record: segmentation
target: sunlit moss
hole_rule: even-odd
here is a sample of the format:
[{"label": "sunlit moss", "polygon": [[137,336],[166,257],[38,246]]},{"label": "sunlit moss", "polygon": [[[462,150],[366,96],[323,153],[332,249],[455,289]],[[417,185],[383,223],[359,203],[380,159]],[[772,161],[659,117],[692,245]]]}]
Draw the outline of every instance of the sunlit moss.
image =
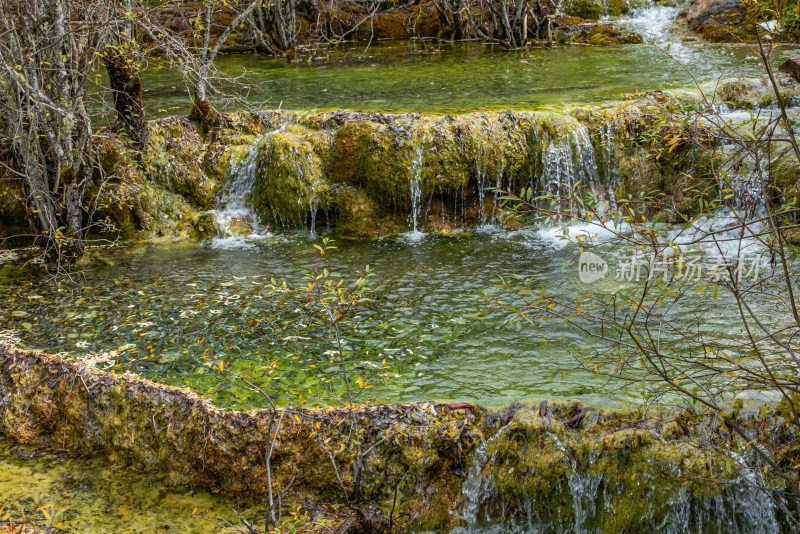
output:
[{"label": "sunlit moss", "polygon": [[304,131],[288,130],[270,135],[264,138],[259,149],[254,195],[254,206],[261,211],[262,218],[269,219],[273,218],[295,224],[303,222],[302,217],[310,208],[313,201],[325,208],[329,207],[328,181],[323,172],[323,163],[315,148],[315,144],[310,141],[311,136]]}]

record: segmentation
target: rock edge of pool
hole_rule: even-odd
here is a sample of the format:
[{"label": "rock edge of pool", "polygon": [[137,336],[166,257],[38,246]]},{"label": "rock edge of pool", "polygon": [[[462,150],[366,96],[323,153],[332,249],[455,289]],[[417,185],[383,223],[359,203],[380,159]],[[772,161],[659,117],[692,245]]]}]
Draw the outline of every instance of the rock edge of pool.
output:
[{"label": "rock edge of pool", "polygon": [[[729,468],[740,440],[721,427],[706,426],[692,411],[616,412],[591,408],[580,403],[518,402],[498,410],[467,403],[424,402],[311,409],[296,407],[242,411],[220,409],[191,391],[94,369],[80,362],[42,353],[0,346],[0,421],[3,433],[19,443],[77,454],[101,455],[134,471],[153,467],[165,473],[173,484],[190,484],[231,494],[267,497],[270,478],[274,488],[290,487],[286,500],[338,503],[356,510],[369,501],[352,528],[381,532],[390,524],[405,531],[446,531],[476,525],[484,516],[524,514],[552,527],[569,527],[582,498],[606,503],[587,516],[597,530],[639,532],[664,524],[681,509],[690,521],[709,522],[724,510],[759,524],[777,520],[763,507],[757,518],[742,503],[758,501],[757,491],[729,483],[745,475]],[[735,417],[754,431],[769,431],[775,440],[789,439],[778,406],[762,422],[757,410],[742,409]],[[692,444],[699,441],[715,443],[716,454],[708,455]],[[485,510],[469,515],[478,499]]]}]

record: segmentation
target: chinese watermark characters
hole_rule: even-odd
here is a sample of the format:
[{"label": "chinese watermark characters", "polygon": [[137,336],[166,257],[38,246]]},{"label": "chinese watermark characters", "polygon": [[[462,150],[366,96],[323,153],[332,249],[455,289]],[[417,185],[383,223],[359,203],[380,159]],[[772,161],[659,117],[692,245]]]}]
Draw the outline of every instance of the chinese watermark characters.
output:
[{"label": "chinese watermark characters", "polygon": [[682,280],[691,282],[733,280],[739,283],[745,280],[758,281],[762,260],[761,254],[748,254],[731,259],[719,254],[686,254],[665,251],[661,254],[646,254],[641,250],[620,257],[615,269],[610,268],[606,260],[592,252],[583,252],[578,259],[578,271],[580,280],[585,283],[591,283],[604,278],[612,278],[619,282],[636,282],[644,280]]}]

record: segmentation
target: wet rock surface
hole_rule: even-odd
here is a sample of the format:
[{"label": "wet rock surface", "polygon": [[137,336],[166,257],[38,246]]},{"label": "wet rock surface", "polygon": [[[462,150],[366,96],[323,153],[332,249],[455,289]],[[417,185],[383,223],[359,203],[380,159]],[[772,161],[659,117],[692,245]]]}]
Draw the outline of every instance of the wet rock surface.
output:
[{"label": "wet rock surface", "polygon": [[[718,425],[706,425],[697,413],[624,413],[588,408],[579,403],[521,402],[500,413],[469,404],[428,402],[400,405],[366,405],[341,408],[236,411],[218,410],[191,392],[96,370],[71,360],[6,347],[0,348],[0,421],[4,433],[21,443],[101,455],[136,469],[154,467],[168,474],[173,483],[192,483],[234,494],[264,496],[268,489],[265,467],[272,429],[276,429],[271,476],[278,488],[292,482],[292,500],[343,502],[342,486],[355,492],[349,498],[364,503],[354,521],[379,532],[388,517],[403,528],[443,529],[458,525],[475,525],[478,515],[522,517],[539,524],[569,528],[580,525],[611,532],[641,532],[660,524],[689,527],[730,513],[738,522],[760,521],[763,526],[778,525],[774,510],[762,507],[757,517],[740,516],[759,493],[725,482],[735,482],[739,476],[722,447],[734,439]],[[756,433],[762,425],[756,414],[743,411],[736,416]],[[792,439],[785,429],[777,434],[776,415],[765,420],[776,439]],[[697,440],[719,442],[719,451],[709,456],[707,446],[698,447]]]}]

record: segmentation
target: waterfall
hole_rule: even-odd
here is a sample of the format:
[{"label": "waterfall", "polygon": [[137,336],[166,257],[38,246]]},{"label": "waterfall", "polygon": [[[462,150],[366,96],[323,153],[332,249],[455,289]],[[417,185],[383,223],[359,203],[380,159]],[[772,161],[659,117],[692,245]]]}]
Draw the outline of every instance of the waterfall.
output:
[{"label": "waterfall", "polygon": [[490,226],[496,224],[497,220],[497,214],[500,208],[500,199],[503,195],[501,192],[503,189],[504,184],[503,179],[503,169],[499,169],[497,174],[496,181],[493,203],[492,212],[489,222]]},{"label": "waterfall", "polygon": [[421,188],[422,174],[424,167],[424,139],[420,139],[415,145],[414,150],[414,155],[412,159],[412,178],[410,183],[412,207],[411,218],[412,232],[412,236],[421,237],[421,232],[418,228],[418,222],[422,198],[422,190]]},{"label": "waterfall", "polygon": [[632,11],[628,17],[623,17],[623,21],[628,30],[641,34],[646,42],[653,42],[663,47],[668,44],[679,43],[679,39],[672,39],[669,30],[675,23],[679,8],[662,5],[657,5],[651,2],[647,7],[636,9]]},{"label": "waterfall", "polygon": [[600,205],[597,206],[598,215],[604,215],[609,209],[616,212],[617,206],[615,188],[619,180],[619,171],[615,159],[615,147],[619,133],[618,123],[614,120],[609,120],[599,131],[601,156],[603,167],[602,177],[598,177],[599,182],[596,193],[600,201]]},{"label": "waterfall", "polygon": [[487,453],[487,447],[503,433],[503,428],[501,430],[481,443],[476,449],[465,481],[462,486],[463,506],[461,517],[465,520],[467,527],[454,529],[451,534],[472,534],[476,532],[480,518],[480,513],[485,503],[492,495],[492,485],[490,480],[484,476],[483,471],[489,460]]},{"label": "waterfall", "polygon": [[[467,526],[453,529],[450,534],[474,534],[560,532],[579,534],[593,534],[603,531],[603,526],[613,522],[613,514],[625,512],[614,508],[620,505],[620,488],[613,482],[614,476],[604,472],[594,473],[592,467],[603,454],[598,450],[578,458],[575,452],[555,434],[547,432],[546,436],[563,452],[569,467],[561,482],[554,485],[531,484],[530,488],[538,488],[525,495],[502,495],[502,490],[494,485],[491,476],[505,471],[507,463],[495,464],[495,457],[489,457],[487,450],[490,444],[504,433],[505,427],[477,447],[462,487],[462,508],[460,516]],[[777,534],[781,531],[777,511],[779,507],[761,487],[767,486],[758,469],[749,467],[742,457],[732,453],[741,467],[738,478],[731,481],[731,485],[713,496],[705,497],[695,495],[680,485],[659,489],[657,484],[653,484],[652,502],[645,503],[645,511],[640,519],[642,530],[675,534],[686,532],[729,532],[741,534]],[[562,524],[551,524],[536,512],[536,503],[548,505]],[[569,500],[558,500],[558,494],[567,489],[571,502],[571,510],[560,511],[559,507],[568,506]],[[642,460],[643,481],[647,480],[649,460]],[[680,462],[669,469],[680,480],[681,467]],[[517,477],[535,477],[541,474],[534,471],[527,474],[518,473]],[[636,507],[644,504],[638,501],[629,504]],[[526,455],[524,443],[519,454]],[[516,500],[515,508],[508,505]]]},{"label": "waterfall", "polygon": [[595,514],[598,489],[602,480],[602,476],[592,476],[578,471],[573,468],[573,471],[568,475],[567,479],[573,503],[574,525],[574,530],[575,534],[590,534],[591,531],[587,525],[588,520],[592,519]]},{"label": "waterfall", "polygon": [[[504,184],[503,179],[506,165],[504,155],[501,154],[498,158],[498,167],[495,171],[494,179],[494,183],[491,183],[490,172],[492,166],[491,152],[487,153],[487,149],[483,144],[479,144],[475,160],[478,195],[479,223],[480,226],[490,226],[496,224],[496,217],[500,203],[499,199],[502,195],[498,190],[502,189]],[[496,189],[493,195],[492,208],[490,213],[487,213],[485,204],[486,200],[486,187],[492,187]],[[486,143],[492,143],[491,137]]]},{"label": "waterfall", "polygon": [[575,123],[567,136],[551,141],[542,153],[542,173],[539,180],[540,190],[551,195],[554,199],[560,199],[561,210],[571,214],[576,210],[575,187],[579,182],[593,192],[600,186],[600,182],[595,152],[587,128],[581,124]]},{"label": "waterfall", "polygon": [[241,160],[232,162],[228,174],[228,179],[217,195],[215,209],[208,211],[215,216],[218,234],[213,241],[214,246],[225,248],[250,246],[244,238],[257,239],[271,236],[268,230],[262,228],[252,205],[252,199],[256,178],[259,152],[265,140],[284,129],[282,128],[260,135],[249,148],[247,153]]},{"label": "waterfall", "polygon": [[485,224],[485,208],[484,204],[485,198],[485,173],[480,159],[476,164],[477,176],[477,182],[479,210],[479,222],[481,225]]},{"label": "waterfall", "polygon": [[319,207],[319,201],[316,197],[312,197],[309,203],[310,224],[309,233],[310,237],[312,238],[316,237],[316,219]]}]

